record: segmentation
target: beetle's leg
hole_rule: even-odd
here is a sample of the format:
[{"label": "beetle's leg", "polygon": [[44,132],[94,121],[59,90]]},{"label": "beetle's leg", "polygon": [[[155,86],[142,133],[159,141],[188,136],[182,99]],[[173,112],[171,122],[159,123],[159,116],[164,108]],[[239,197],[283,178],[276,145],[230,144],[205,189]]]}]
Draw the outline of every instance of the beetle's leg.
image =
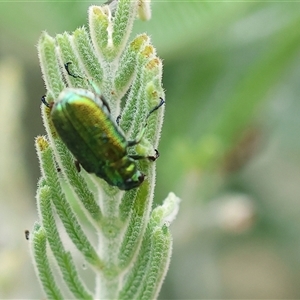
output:
[{"label": "beetle's leg", "polygon": [[158,158],[159,158],[160,154],[158,150],[157,149],[153,149],[155,150],[155,156],[148,156],[148,159],[154,161]]},{"label": "beetle's leg", "polygon": [[[110,114],[111,111],[109,105],[107,101],[103,95],[101,93],[99,89],[96,84],[87,78],[86,79],[89,85],[93,88],[96,95],[100,99],[102,103],[107,109]],[[77,75],[71,72],[69,68],[70,64],[72,64],[72,62],[68,62],[64,64],[64,66],[69,76],[71,76],[74,78],[79,78],[83,80],[85,79],[85,78],[79,75]]]},{"label": "beetle's leg", "polygon": [[24,234],[25,232],[25,239],[28,240],[29,240],[30,234],[29,230],[25,230]]},{"label": "beetle's leg", "polygon": [[155,149],[155,154],[154,156],[150,156],[134,155],[127,155],[131,158],[135,160],[146,159],[148,159],[152,161],[155,161],[159,156],[160,155],[157,149]]},{"label": "beetle's leg", "polygon": [[119,127],[120,123],[119,125],[121,118],[121,114],[117,116],[119,117],[116,118],[116,123]]},{"label": "beetle's leg", "polygon": [[73,73],[72,74],[69,68],[69,65],[73,63],[72,62],[68,62],[64,64],[64,66],[69,76],[74,77],[72,78],[77,78],[84,79],[84,78],[80,76]]},{"label": "beetle's leg", "polygon": [[41,97],[41,101],[46,107],[50,107],[50,105],[46,100],[46,95],[44,95]]},{"label": "beetle's leg", "polygon": [[[144,127],[141,131],[139,135],[135,140],[129,141],[127,142],[127,146],[130,147],[134,146],[135,145],[139,144],[145,132],[146,126],[147,126],[147,122],[146,122]],[[152,109],[150,111],[146,117],[146,121],[149,117],[149,116],[159,108],[166,102],[160,97],[160,103]]]},{"label": "beetle's leg", "polygon": [[46,97],[46,95],[43,95],[41,98],[41,102],[47,107],[51,110],[54,104],[54,102],[49,102],[51,103],[47,102]]},{"label": "beetle's leg", "polygon": [[81,170],[80,162],[77,160],[75,160],[75,165],[76,169],[78,172],[78,174]]},{"label": "beetle's leg", "polygon": [[127,147],[131,147],[136,145],[139,144],[142,139],[143,136],[145,132],[146,127],[144,127],[139,135],[135,140],[127,141]]},{"label": "beetle's leg", "polygon": [[101,94],[99,97],[101,100],[103,104],[107,109],[110,114],[111,112],[111,111],[108,103],[105,97]]},{"label": "beetle's leg", "polygon": [[46,95],[44,95],[41,97],[41,101],[46,107],[50,108],[51,106],[46,100]]},{"label": "beetle's leg", "polygon": [[151,109],[146,118],[146,120],[148,119],[150,115],[162,106],[165,102],[162,97],[158,98],[161,100],[159,104],[152,109]]}]

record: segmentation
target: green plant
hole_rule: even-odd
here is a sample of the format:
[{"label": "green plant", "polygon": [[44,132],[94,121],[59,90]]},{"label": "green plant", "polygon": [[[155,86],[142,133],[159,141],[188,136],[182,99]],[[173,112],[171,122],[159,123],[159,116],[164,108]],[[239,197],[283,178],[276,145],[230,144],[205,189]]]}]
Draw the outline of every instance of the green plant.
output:
[{"label": "green plant", "polygon": [[[171,253],[172,241],[168,226],[177,214],[179,199],[171,192],[161,206],[151,209],[152,205],[155,177],[155,164],[143,159],[138,163],[140,170],[146,175],[146,179],[139,188],[125,192],[109,185],[101,179],[76,169],[74,159],[55,131],[51,120],[50,109],[42,104],[42,114],[47,136],[36,137],[36,147],[40,163],[42,176],[38,182],[37,199],[39,222],[35,224],[30,236],[32,255],[38,277],[49,300],[67,298],[71,294],[78,299],[153,299],[157,296],[168,267]],[[74,78],[64,73],[63,65],[67,62],[72,62],[73,73],[92,79],[99,87],[108,100],[111,110],[111,115],[115,120],[121,113],[120,126],[128,139],[133,139],[138,135],[150,109],[157,104],[164,93],[161,83],[162,71],[162,64],[146,34],[139,35],[127,44],[134,20],[137,14],[146,20],[150,15],[149,4],[138,1],[119,0],[116,6],[114,1],[101,7],[92,5],[89,10],[89,35],[85,28],[79,28],[71,34],[65,33],[52,38],[47,33],[43,33],[38,44],[38,49],[41,67],[47,90],[46,98],[48,103],[54,103],[66,86],[70,87],[91,89],[89,82],[80,78]],[[138,155],[152,155],[157,147],[162,123],[164,109],[163,107],[147,119],[147,127],[142,140],[134,149]],[[90,285],[83,277],[88,270],[92,270],[95,281],[92,293]],[[76,257],[77,251],[69,248],[70,240],[84,259],[83,267],[79,267]],[[62,278],[64,284],[58,284],[58,275]],[[52,252],[55,262],[50,258],[49,249]],[[92,242],[92,237],[97,238],[96,242]],[[67,237],[62,238],[63,233],[67,233]],[[58,267],[58,273],[54,267],[55,263]]]}]

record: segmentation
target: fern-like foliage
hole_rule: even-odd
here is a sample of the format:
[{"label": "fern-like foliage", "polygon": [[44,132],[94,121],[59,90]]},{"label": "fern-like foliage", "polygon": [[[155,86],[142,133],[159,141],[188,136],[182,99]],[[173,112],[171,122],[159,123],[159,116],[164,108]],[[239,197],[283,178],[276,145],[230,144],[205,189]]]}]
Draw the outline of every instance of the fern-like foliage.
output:
[{"label": "fern-like foliage", "polygon": [[[168,227],[169,223],[176,217],[180,200],[171,192],[161,205],[152,210],[152,204],[155,181],[155,163],[147,160],[139,160],[138,167],[147,177],[140,187],[125,192],[108,184],[103,180],[82,170],[79,173],[74,163],[74,158],[56,132],[51,119],[51,109],[41,104],[42,115],[47,135],[36,137],[36,146],[42,174],[38,184],[37,199],[39,222],[35,224],[30,236],[30,244],[37,275],[48,299],[74,298],[79,299],[156,299],[169,264],[172,245],[172,240]],[[50,104],[56,101],[63,90],[67,87],[91,89],[91,81],[97,85],[109,103],[112,119],[121,116],[118,123],[128,140],[133,140],[140,134],[147,118],[147,126],[141,141],[134,149],[135,155],[153,156],[158,145],[164,111],[164,105],[148,118],[149,111],[158,104],[161,98],[165,98],[161,82],[162,74],[162,62],[156,55],[155,50],[146,34],[138,35],[128,44],[128,38],[137,15],[144,20],[150,17],[149,1],[118,0],[102,6],[90,6],[89,11],[89,32],[83,27],[71,33],[57,34],[54,38],[44,32],[38,43],[38,50],[41,67],[47,91],[46,100]],[[72,72],[81,76],[77,78],[68,75],[63,66],[68,62],[72,62]],[[85,269],[90,269],[95,283],[91,288],[90,279],[85,278]],[[78,266],[78,260],[82,261],[83,268]]]}]

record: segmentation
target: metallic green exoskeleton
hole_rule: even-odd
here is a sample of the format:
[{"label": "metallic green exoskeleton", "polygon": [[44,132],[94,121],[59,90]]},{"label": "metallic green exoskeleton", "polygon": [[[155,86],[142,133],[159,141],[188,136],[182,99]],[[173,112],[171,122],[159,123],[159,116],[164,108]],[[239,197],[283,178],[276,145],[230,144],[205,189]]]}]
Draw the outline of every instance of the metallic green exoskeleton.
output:
[{"label": "metallic green exoskeleton", "polygon": [[[47,103],[43,96],[42,100],[51,110],[51,118],[58,134],[67,147],[77,160],[82,167],[89,173],[93,173],[97,176],[103,179],[112,186],[116,186],[122,190],[128,190],[140,186],[144,179],[144,174],[138,170],[136,160],[146,157],[136,155],[128,156],[127,148],[138,144],[141,140],[128,141],[115,122],[112,120],[107,102],[105,101],[103,97],[85,89],[75,88],[67,88],[62,91],[57,100],[52,106]],[[149,112],[148,116],[162,105],[164,101],[161,97],[160,103]],[[159,156],[147,158],[154,160]]]}]

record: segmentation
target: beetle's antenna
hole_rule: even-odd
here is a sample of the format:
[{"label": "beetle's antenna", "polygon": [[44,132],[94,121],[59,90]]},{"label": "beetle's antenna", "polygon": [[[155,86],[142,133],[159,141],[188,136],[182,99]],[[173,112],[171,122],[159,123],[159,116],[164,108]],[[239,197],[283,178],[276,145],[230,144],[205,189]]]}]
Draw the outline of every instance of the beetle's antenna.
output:
[{"label": "beetle's antenna", "polygon": [[146,118],[146,121],[148,119],[151,114],[162,106],[165,102],[161,96],[160,99],[161,100],[159,104],[152,109],[151,109]]}]

